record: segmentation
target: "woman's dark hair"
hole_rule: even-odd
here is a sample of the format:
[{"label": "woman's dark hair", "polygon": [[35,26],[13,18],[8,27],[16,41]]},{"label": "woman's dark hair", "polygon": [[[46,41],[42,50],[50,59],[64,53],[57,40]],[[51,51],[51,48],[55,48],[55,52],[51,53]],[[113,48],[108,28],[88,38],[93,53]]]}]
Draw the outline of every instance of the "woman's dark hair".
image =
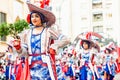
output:
[{"label": "woman's dark hair", "polygon": [[111,50],[108,48],[105,49],[110,53],[111,53]]},{"label": "woman's dark hair", "polygon": [[72,53],[68,53],[68,57],[72,57],[73,54]]},{"label": "woman's dark hair", "polygon": [[37,11],[32,11],[30,15],[30,24],[32,24],[31,19],[31,15],[34,13],[36,13],[40,16],[42,24],[46,22],[47,22],[47,20],[45,16],[41,13]]},{"label": "woman's dark hair", "polygon": [[88,44],[88,48],[92,47],[91,46],[91,43],[89,41],[85,40],[82,41],[82,46],[81,44],[82,48],[84,48],[83,45],[84,42]]}]

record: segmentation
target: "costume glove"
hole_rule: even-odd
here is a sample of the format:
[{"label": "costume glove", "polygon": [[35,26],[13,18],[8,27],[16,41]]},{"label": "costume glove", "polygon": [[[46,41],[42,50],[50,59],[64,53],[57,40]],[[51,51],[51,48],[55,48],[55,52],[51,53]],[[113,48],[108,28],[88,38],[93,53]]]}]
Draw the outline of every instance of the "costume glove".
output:
[{"label": "costume glove", "polygon": [[15,39],[13,42],[13,46],[14,46],[16,50],[20,50],[21,48],[21,41],[19,39]]}]

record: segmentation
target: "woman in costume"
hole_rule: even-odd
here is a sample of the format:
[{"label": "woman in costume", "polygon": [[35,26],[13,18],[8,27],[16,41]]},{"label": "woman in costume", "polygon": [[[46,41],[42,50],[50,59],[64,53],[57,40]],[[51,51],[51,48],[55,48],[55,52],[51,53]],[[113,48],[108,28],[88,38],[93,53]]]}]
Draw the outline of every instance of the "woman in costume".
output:
[{"label": "woman in costume", "polygon": [[[64,35],[62,34],[53,27],[52,27],[55,22],[55,16],[49,11],[42,8],[37,7],[29,3],[27,3],[30,13],[29,17],[27,17],[29,21],[31,28],[22,32],[23,33],[19,34],[21,39],[21,44],[25,44],[23,46],[21,45],[17,47],[15,47],[18,53],[21,55],[27,54],[28,56],[29,61],[30,75],[30,79],[33,80],[60,80],[58,79],[57,79],[55,65],[55,54],[57,53],[57,49],[62,47],[66,45],[70,42],[68,38]],[[54,41],[54,43],[52,45],[51,42],[53,39]],[[23,78],[22,80],[24,80]],[[27,80],[26,78],[25,80]]]},{"label": "woman in costume", "polygon": [[94,48],[93,49],[95,54],[94,57],[93,63],[95,76],[95,80],[102,80],[103,67],[102,69],[103,57],[101,52],[100,54],[100,46],[96,43],[94,43]]},{"label": "woman in costume", "polygon": [[81,45],[82,47],[79,53],[80,67],[80,79],[78,80],[95,80],[93,78],[95,75],[94,74],[92,62],[94,54],[93,53],[92,51],[91,53],[91,48],[92,48],[94,44],[91,40],[87,39],[82,39],[81,41]]},{"label": "woman in costume", "polygon": [[113,80],[114,77],[116,73],[115,71],[116,69],[116,65],[113,59],[114,56],[113,56],[111,52],[112,52],[112,49],[110,47],[106,47],[105,50],[105,55],[104,60],[105,58],[104,69],[104,79],[107,80]]}]

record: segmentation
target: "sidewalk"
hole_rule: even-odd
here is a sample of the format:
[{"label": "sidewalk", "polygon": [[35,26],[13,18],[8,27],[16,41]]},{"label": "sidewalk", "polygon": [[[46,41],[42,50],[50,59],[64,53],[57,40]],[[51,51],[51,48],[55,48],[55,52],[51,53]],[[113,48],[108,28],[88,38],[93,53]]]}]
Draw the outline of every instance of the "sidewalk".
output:
[{"label": "sidewalk", "polygon": [[120,80],[120,73],[119,73],[115,75],[114,80]]}]

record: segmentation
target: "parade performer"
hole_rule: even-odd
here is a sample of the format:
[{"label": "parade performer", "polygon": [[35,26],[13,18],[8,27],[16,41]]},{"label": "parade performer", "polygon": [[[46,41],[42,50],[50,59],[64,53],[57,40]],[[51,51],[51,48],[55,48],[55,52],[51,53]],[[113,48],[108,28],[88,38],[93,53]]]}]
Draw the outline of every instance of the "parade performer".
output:
[{"label": "parade performer", "polygon": [[112,49],[110,47],[106,47],[105,52],[105,56],[104,60],[105,58],[104,69],[104,79],[107,80],[113,80],[114,77],[116,73],[115,70],[116,70],[116,66],[112,59],[113,59],[113,56],[111,52],[112,52]]},{"label": "parade performer", "polygon": [[73,63],[74,65],[73,54],[71,53],[72,52],[68,50],[67,65],[68,65],[67,73],[66,71],[65,74],[70,80],[74,80],[75,77]]},{"label": "parade performer", "polygon": [[4,80],[5,78],[5,73],[4,66],[1,62],[1,58],[0,60],[0,79]]},{"label": "parade performer", "polygon": [[119,73],[120,73],[120,47],[117,47],[117,49],[118,57],[116,61],[117,65],[118,68],[116,72]]},{"label": "parade performer", "polygon": [[81,41],[81,45],[82,47],[79,53],[80,65],[80,80],[94,80],[93,77],[94,76],[95,77],[94,73],[93,68],[92,62],[94,54],[91,52],[91,50],[92,46],[93,48],[94,42],[89,39],[87,39],[85,38],[84,40],[84,37]]},{"label": "parade performer", "polygon": [[118,73],[120,69],[119,66],[118,62],[118,58],[119,56],[117,51],[117,47],[114,42],[109,42],[108,46],[111,48],[111,53],[113,57],[112,58],[112,62],[115,63],[116,67],[116,73]]},{"label": "parade performer", "polygon": [[[55,65],[54,56],[56,54],[57,54],[57,49],[62,47],[69,43],[70,41],[66,36],[62,34],[53,27],[53,26],[55,22],[55,18],[54,14],[47,10],[46,10],[43,8],[36,7],[35,5],[28,3],[27,3],[30,13],[30,14],[27,18],[28,22],[29,21],[31,28],[22,32],[23,33],[19,34],[21,39],[21,44],[24,44],[24,46],[20,45],[16,46],[15,47],[17,51],[20,55],[27,54],[28,54],[29,63],[30,73],[30,79],[33,80],[57,80],[56,71],[53,71],[54,69],[52,69],[51,65]],[[55,40],[53,44],[50,45],[51,42],[50,41],[54,39]],[[29,80],[27,79],[23,79],[22,77],[22,80]],[[52,54],[53,56],[51,56]],[[53,67],[55,68],[55,66]]]},{"label": "parade performer", "polygon": [[11,50],[13,50],[11,45],[8,44],[10,43],[4,42],[0,42],[0,48],[1,46],[0,54],[1,52],[5,55],[0,58],[3,59],[5,63],[4,69],[5,75],[6,80],[13,79],[11,80],[15,80],[15,74],[13,73],[14,69],[14,60],[16,59],[13,57],[17,55],[15,54],[12,55],[13,51]]},{"label": "parade performer", "polygon": [[103,62],[103,57],[101,52],[100,51],[100,46],[96,43],[94,43],[94,48],[93,49],[94,51],[93,52],[95,53],[93,62],[94,64],[94,70],[95,74],[96,78],[95,76],[96,80],[102,80],[102,76],[103,70],[102,66]]},{"label": "parade performer", "polygon": [[57,57],[56,62],[56,69],[57,75],[59,80],[66,80],[65,77],[64,72],[62,70],[62,66],[61,59],[63,58],[59,58],[59,60]]},{"label": "parade performer", "polygon": [[[10,41],[6,41],[7,46],[8,45],[7,49],[8,48],[5,55],[6,65],[6,72],[5,70],[6,75],[6,79],[15,80],[16,80],[16,72],[15,72],[19,63],[21,60],[21,55],[18,55],[17,51],[16,50],[13,46],[14,45],[15,47],[16,42],[18,41],[19,43],[20,39],[21,38],[15,38],[11,37]],[[16,37],[18,37],[17,35]],[[14,43],[14,42],[15,42],[15,43]]]}]

